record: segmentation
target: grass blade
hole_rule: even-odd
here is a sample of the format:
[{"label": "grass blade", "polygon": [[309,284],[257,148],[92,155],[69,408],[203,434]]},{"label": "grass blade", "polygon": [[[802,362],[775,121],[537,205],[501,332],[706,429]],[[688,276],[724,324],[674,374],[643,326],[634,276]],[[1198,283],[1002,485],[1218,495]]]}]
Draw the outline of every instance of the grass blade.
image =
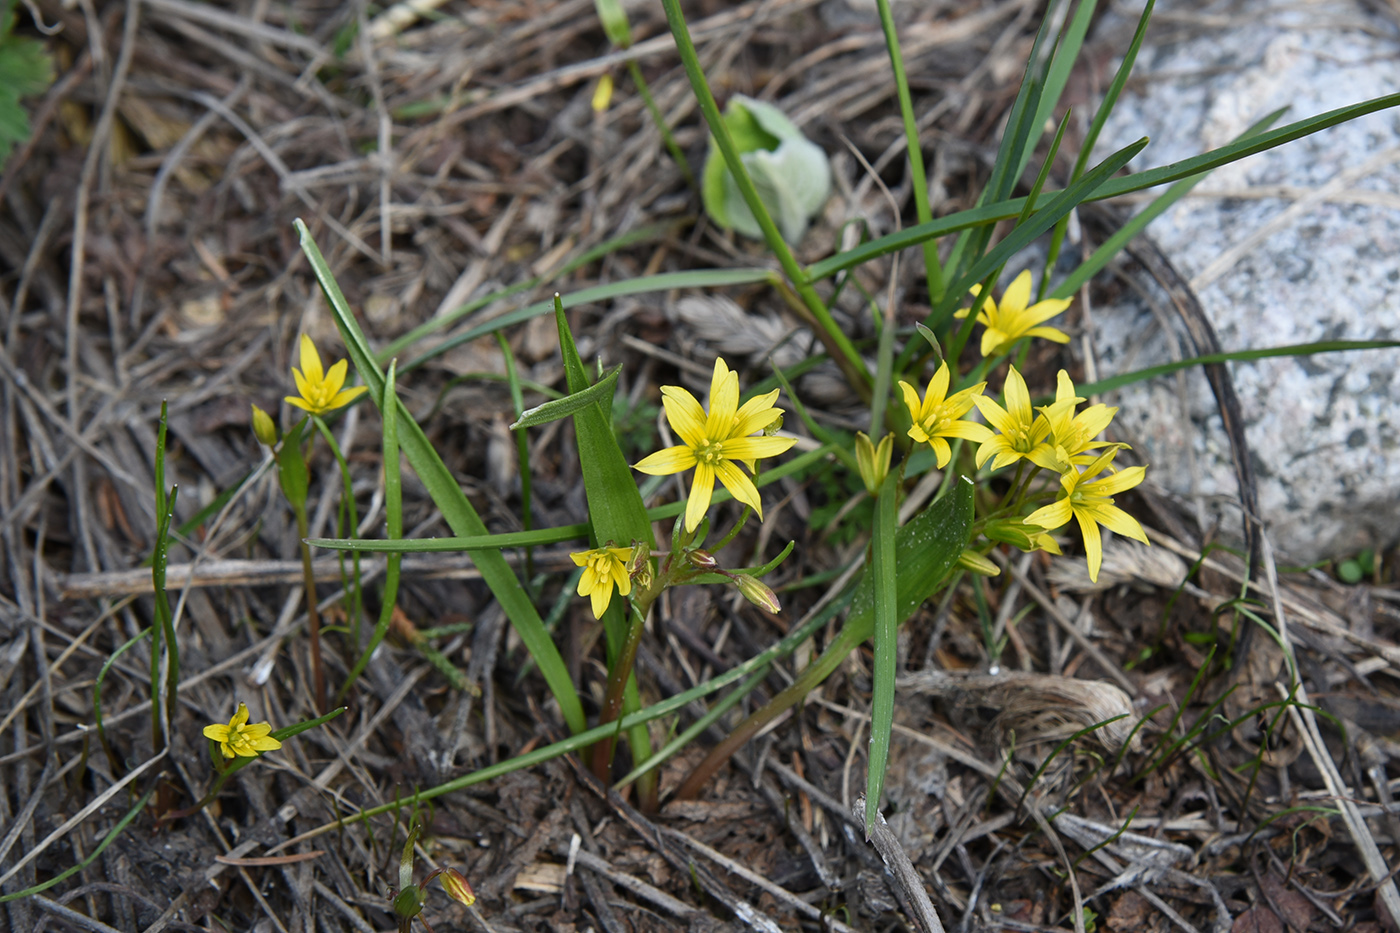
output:
[{"label": "grass blade", "polygon": [[896,651],[898,626],[902,620],[897,614],[898,584],[896,550],[898,474],[892,471],[886,478],[876,500],[876,510],[872,535],[870,574],[873,586],[874,657],[870,749],[867,777],[865,820],[868,833],[879,813],[893,724],[897,662]]},{"label": "grass blade", "polygon": [[[571,732],[583,731],[587,722],[567,667],[523,588],[499,551],[481,551],[474,559],[481,574],[535,661],[560,706],[561,712]],[[487,528],[408,410],[398,401],[399,442],[402,449],[451,528],[460,536],[482,536]],[[380,405],[383,401],[385,381],[366,338],[305,224],[299,219],[294,223],[303,249],[332,310],[349,354],[371,395]]]}]

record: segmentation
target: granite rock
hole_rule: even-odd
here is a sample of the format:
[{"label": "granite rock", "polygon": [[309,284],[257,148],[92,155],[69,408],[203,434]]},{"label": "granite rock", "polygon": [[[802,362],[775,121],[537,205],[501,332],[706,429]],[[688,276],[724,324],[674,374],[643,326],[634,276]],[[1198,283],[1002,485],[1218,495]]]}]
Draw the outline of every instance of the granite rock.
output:
[{"label": "granite rock", "polygon": [[[1390,108],[1218,170],[1148,228],[1148,232],[1194,288],[1226,351],[1340,339],[1387,339],[1400,336],[1400,110]],[[1126,94],[1104,131],[1104,152],[1148,134],[1153,140],[1132,169],[1169,163],[1227,143],[1268,112],[1287,106],[1279,125],[1395,91],[1400,85],[1400,26],[1360,3],[1341,0],[1295,5],[1248,0],[1203,8],[1194,14],[1205,28],[1190,29],[1190,15],[1153,25],[1135,70],[1137,91]],[[1231,364],[1258,478],[1260,510],[1276,549],[1292,561],[1308,562],[1393,544],[1400,535],[1400,350],[1330,353]],[[1203,517],[1222,510],[1221,534],[1238,541],[1237,486],[1216,403],[1198,370],[1122,390],[1111,402],[1122,406],[1115,425],[1151,465],[1150,480],[1199,504]],[[1093,310],[1093,337],[1101,376],[1194,354],[1165,301],[1128,293]]]}]

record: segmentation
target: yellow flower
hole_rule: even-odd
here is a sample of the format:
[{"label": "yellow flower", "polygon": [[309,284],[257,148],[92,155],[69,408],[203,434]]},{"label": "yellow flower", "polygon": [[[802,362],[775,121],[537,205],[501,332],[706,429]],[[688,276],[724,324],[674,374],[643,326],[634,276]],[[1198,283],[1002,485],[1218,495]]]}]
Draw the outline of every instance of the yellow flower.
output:
[{"label": "yellow flower", "polygon": [[578,583],[577,592],[578,596],[590,596],[593,613],[597,619],[601,619],[611,600],[614,583],[622,596],[629,595],[632,583],[626,566],[632,557],[634,548],[628,547],[605,547],[569,554],[577,567],[583,567],[584,571]]},{"label": "yellow flower", "polygon": [[279,749],[282,742],[270,736],[271,726],[267,722],[248,724],[249,713],[245,704],[240,701],[237,711],[227,724],[212,724],[205,727],[202,732],[206,737],[219,743],[225,758],[244,757],[257,757],[260,752]]},{"label": "yellow flower", "polygon": [[751,399],[740,408],[738,378],[721,358],[715,361],[710,394],[708,414],[690,392],[678,386],[662,386],[663,402],[668,422],[684,443],[649,455],[633,467],[650,475],[669,475],[696,467],[685,515],[685,529],[692,532],[700,523],[709,508],[716,476],[736,499],[750,507],[762,518],[761,500],[755,484],[734,462],[746,463],[752,471],[754,460],[780,455],[796,443],[796,439],[773,436],[749,437],[781,420],[782,411],[772,406],[779,393],[778,389]]},{"label": "yellow flower", "polygon": [[1103,452],[1099,448],[1109,447],[1126,448],[1127,444],[1117,444],[1095,439],[1111,422],[1118,409],[1101,404],[1093,405],[1076,415],[1073,408],[1085,399],[1075,396],[1075,388],[1066,371],[1059,370],[1056,402],[1041,409],[1050,426],[1050,434],[1059,473],[1068,470],[1071,464],[1087,465]]},{"label": "yellow flower", "polygon": [[1102,559],[1102,545],[1098,524],[1102,525],[1119,534],[1149,543],[1144,531],[1136,520],[1114,505],[1112,496],[1136,486],[1143,482],[1145,467],[1131,467],[1099,479],[1093,478],[1110,466],[1119,449],[1115,447],[1096,458],[1082,474],[1074,467],[1061,475],[1062,494],[1056,502],[1040,508],[1025,518],[1026,523],[1040,526],[1048,531],[1066,524],[1072,517],[1076,519],[1083,534],[1090,580],[1096,582]]},{"label": "yellow flower", "polygon": [[938,468],[944,468],[951,458],[951,450],[945,438],[954,437],[982,443],[992,436],[986,425],[963,420],[984,388],[985,382],[962,390],[950,396],[946,395],[950,380],[949,366],[945,360],[931,379],[921,403],[916,388],[901,380],[899,384],[913,423],[907,434],[916,441],[929,443],[936,455]]},{"label": "yellow flower", "polygon": [[[1031,273],[1027,270],[1019,274],[1003,293],[1000,306],[988,295],[975,319],[986,327],[981,341],[981,352],[984,357],[999,355],[1008,351],[1017,340],[1025,336],[1040,337],[1062,344],[1069,341],[1069,336],[1056,328],[1039,326],[1064,311],[1071,303],[1071,299],[1047,299],[1028,306],[1031,295]],[[955,312],[955,318],[966,319],[971,308]],[[980,294],[981,284],[974,284],[969,291],[975,296]]]},{"label": "yellow flower", "polygon": [[328,372],[323,369],[321,360],[314,344],[307,335],[302,335],[300,343],[301,372],[293,367],[292,372],[300,395],[284,397],[287,402],[314,415],[321,415],[346,405],[368,390],[364,385],[342,390],[347,374],[348,364],[346,360],[341,360],[332,365]]},{"label": "yellow flower", "polygon": [[994,455],[993,471],[1023,458],[1039,466],[1059,472],[1060,468],[1053,447],[1048,441],[1052,425],[1046,417],[1034,415],[1027,386],[1021,374],[1011,365],[1003,389],[1005,408],[990,398],[979,396],[973,400],[983,415],[1000,433],[985,440],[978,449],[975,460],[979,468]]}]

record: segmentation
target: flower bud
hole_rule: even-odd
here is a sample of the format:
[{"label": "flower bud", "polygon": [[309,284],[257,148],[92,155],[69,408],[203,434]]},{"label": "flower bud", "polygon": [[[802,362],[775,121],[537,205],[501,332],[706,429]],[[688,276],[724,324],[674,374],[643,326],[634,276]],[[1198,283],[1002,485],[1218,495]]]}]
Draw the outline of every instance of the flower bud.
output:
[{"label": "flower bud", "polygon": [[994,577],[1000,575],[1000,569],[984,555],[972,550],[965,550],[958,556],[957,565],[961,568],[977,574],[989,577]]},{"label": "flower bud", "polygon": [[857,432],[855,444],[855,452],[859,471],[867,492],[872,496],[876,495],[888,474],[892,453],[893,434],[886,434],[880,441],[878,447],[873,444],[868,436],[862,432]]},{"label": "flower bud", "polygon": [[715,557],[705,550],[698,548],[694,548],[686,550],[686,558],[696,568],[707,571],[713,571],[719,569],[719,564]]},{"label": "flower bud", "polygon": [[775,592],[756,577],[748,574],[736,574],[733,579],[741,593],[751,603],[768,612],[776,614],[781,610]]},{"label": "flower bud", "polygon": [[274,422],[267,412],[252,404],[252,429],[258,441],[265,446],[274,447],[277,443],[277,434]]},{"label": "flower bud", "polygon": [[604,73],[598,80],[592,96],[591,105],[595,113],[601,114],[606,112],[610,105],[614,90],[614,81],[611,74]]},{"label": "flower bud", "polygon": [[438,878],[445,892],[455,900],[466,906],[471,906],[475,901],[475,896],[468,882],[461,873],[451,868],[446,868]]}]

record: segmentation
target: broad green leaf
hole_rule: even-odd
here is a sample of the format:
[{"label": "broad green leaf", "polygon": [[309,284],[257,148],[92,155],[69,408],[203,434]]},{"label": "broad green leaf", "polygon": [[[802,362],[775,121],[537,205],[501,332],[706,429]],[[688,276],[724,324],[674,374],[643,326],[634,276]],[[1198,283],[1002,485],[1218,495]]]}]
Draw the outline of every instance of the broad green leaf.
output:
[{"label": "broad green leaf", "polygon": [[[801,239],[811,218],[820,212],[831,192],[830,163],[821,148],[806,138],[797,126],[773,105],[736,94],[726,108],[723,120],[764,206],[776,221],[784,239],[793,244]],[[717,224],[758,240],[764,234],[712,135],[702,178],[702,193],[706,211]]]},{"label": "broad green leaf", "polygon": [[[568,669],[518,579],[499,551],[482,551],[473,556],[479,571],[540,669],[560,707],[561,712],[572,733],[586,729],[586,720]],[[475,538],[486,534],[486,526],[407,408],[399,400],[397,418],[400,447],[456,535]],[[383,403],[385,380],[371,347],[330,270],[304,223],[299,219],[294,222],[302,248],[325,295],[353,363],[377,404]]]}]

